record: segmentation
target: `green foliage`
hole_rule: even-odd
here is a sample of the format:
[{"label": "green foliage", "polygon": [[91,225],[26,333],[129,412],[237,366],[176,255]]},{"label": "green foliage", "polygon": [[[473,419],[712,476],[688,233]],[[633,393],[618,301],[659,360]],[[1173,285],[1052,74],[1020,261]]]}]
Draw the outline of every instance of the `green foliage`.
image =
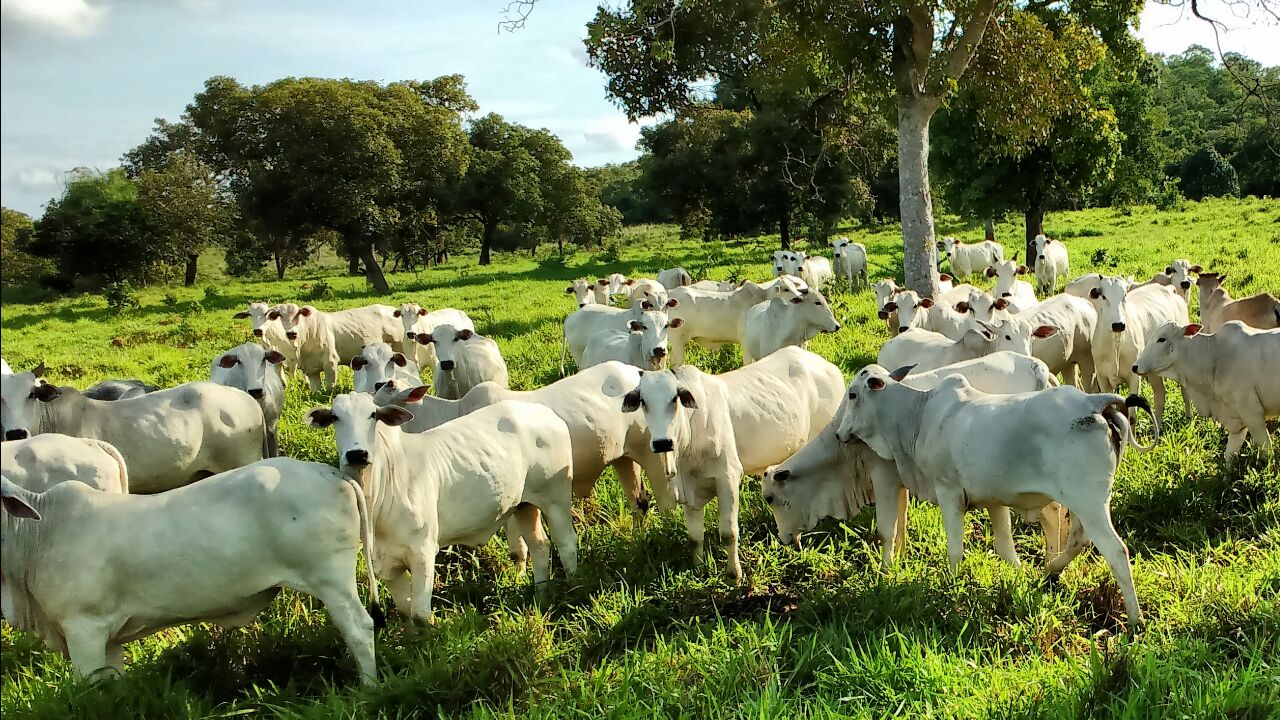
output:
[{"label": "green foliage", "polygon": [[1188,198],[1198,200],[1208,197],[1238,196],[1240,191],[1237,175],[1235,170],[1227,160],[1212,147],[1203,147],[1190,155],[1182,162],[1179,172],[1181,179],[1180,188]]},{"label": "green foliage", "polygon": [[586,170],[587,175],[598,183],[600,200],[604,205],[616,208],[620,212],[622,224],[630,225],[663,223],[671,221],[671,216],[647,184],[642,182],[642,170],[639,159],[624,163],[604,165]]},{"label": "green foliage", "polygon": [[1178,187],[1177,181],[1171,180],[1166,180],[1161,185],[1154,195],[1154,204],[1157,210],[1166,211],[1181,209],[1185,204],[1185,199]]},{"label": "green foliage", "polygon": [[141,308],[141,303],[137,296],[136,289],[127,280],[108,283],[103,290],[103,295],[108,308],[116,311],[131,310]]},{"label": "green foliage", "polygon": [[305,296],[308,301],[313,301],[331,299],[335,296],[332,286],[323,279],[312,284]]},{"label": "green foliage", "polygon": [[0,211],[0,267],[4,268],[0,274],[0,284],[6,288],[33,284],[52,270],[53,266],[48,260],[30,255],[26,249],[32,238],[33,223],[30,217],[23,213],[3,207]]}]

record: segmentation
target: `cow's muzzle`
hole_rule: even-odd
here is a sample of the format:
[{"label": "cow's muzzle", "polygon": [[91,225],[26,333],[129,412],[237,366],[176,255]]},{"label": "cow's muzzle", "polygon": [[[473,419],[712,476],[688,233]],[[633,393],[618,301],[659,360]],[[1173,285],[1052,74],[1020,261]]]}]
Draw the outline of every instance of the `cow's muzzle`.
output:
[{"label": "cow's muzzle", "polygon": [[1012,297],[1012,293],[1010,292],[1006,292],[1001,294],[1001,297],[1004,298]]},{"label": "cow's muzzle", "polygon": [[253,336],[260,338],[264,336],[264,331],[260,328],[254,329],[252,331]]},{"label": "cow's muzzle", "polygon": [[369,464],[369,456],[368,451],[360,449],[354,449],[346,452],[345,457],[346,464],[350,466],[364,466]]},{"label": "cow's muzzle", "polygon": [[1189,281],[1181,281],[1180,284],[1181,288],[1185,290],[1189,289],[1189,288],[1191,284]]},{"label": "cow's muzzle", "polygon": [[652,448],[654,453],[669,453],[674,451],[674,440],[667,438],[655,439],[652,442]]},{"label": "cow's muzzle", "polygon": [[1126,328],[1126,324],[1122,322],[1114,322],[1110,325],[1113,332],[1118,333],[1124,332]]},{"label": "cow's muzzle", "polygon": [[250,396],[255,400],[259,400],[263,399],[264,395],[264,390],[261,388],[255,388],[247,390],[247,391]]},{"label": "cow's muzzle", "polygon": [[446,372],[453,371],[455,368],[456,363],[452,360],[441,360],[440,363],[440,368]]},{"label": "cow's muzzle", "polygon": [[298,337],[298,333],[295,331],[289,331],[285,333],[288,340],[296,340]]},{"label": "cow's muzzle", "polygon": [[411,341],[416,339],[416,333],[411,331],[410,331],[406,333],[406,339],[411,340]]},{"label": "cow's muzzle", "polygon": [[666,358],[667,352],[666,348],[661,347],[657,347],[653,349],[651,354],[653,358],[658,359]]},{"label": "cow's muzzle", "polygon": [[1134,364],[1131,369],[1134,374],[1141,374],[1139,370],[1139,366],[1136,364]]},{"label": "cow's muzzle", "polygon": [[25,429],[12,429],[14,430],[9,430],[4,433],[4,440],[23,440],[29,438],[29,432]]}]

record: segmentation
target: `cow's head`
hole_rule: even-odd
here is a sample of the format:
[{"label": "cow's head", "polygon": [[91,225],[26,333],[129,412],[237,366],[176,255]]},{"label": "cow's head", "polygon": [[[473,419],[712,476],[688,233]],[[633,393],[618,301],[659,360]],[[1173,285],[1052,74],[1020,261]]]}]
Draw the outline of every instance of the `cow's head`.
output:
[{"label": "cow's head", "polygon": [[1184,291],[1188,290],[1192,283],[1191,278],[1191,274],[1198,273],[1203,269],[1198,265],[1192,265],[1188,259],[1178,259],[1173,261],[1170,265],[1166,267],[1164,272],[1170,279],[1172,285]]},{"label": "cow's head", "polygon": [[813,335],[807,331],[813,329],[819,332],[836,332],[842,327],[836,319],[826,298],[818,291],[808,287],[797,288],[784,282],[777,283],[779,297],[775,301],[783,304],[787,309],[782,315],[782,322],[789,328],[805,330],[807,336]]},{"label": "cow's head", "polygon": [[276,307],[286,338],[296,346],[307,333],[308,323],[313,322],[319,311],[313,306],[299,306],[288,304],[281,304]]},{"label": "cow's head", "polygon": [[944,237],[942,240],[942,246],[945,258],[952,258],[958,241],[955,237]]},{"label": "cow's head", "polygon": [[39,426],[42,412],[41,403],[50,403],[62,394],[57,386],[45,382],[42,377],[46,369],[42,363],[30,372],[0,375],[0,428],[3,440],[19,440],[29,438]]},{"label": "cow's head", "polygon": [[893,279],[885,278],[876,281],[872,287],[876,300],[879,319],[887,319],[892,311],[885,308],[900,290],[896,283]]},{"label": "cow's head", "polygon": [[392,314],[400,320],[405,333],[405,338],[409,340],[414,340],[416,336],[416,326],[420,319],[428,314],[428,310],[416,303],[404,303],[397,309]]},{"label": "cow's head", "polygon": [[668,350],[668,328],[678,328],[685,322],[680,318],[670,318],[665,311],[645,311],[630,320],[627,326],[631,333],[639,336],[641,355],[648,363],[649,369],[660,370],[666,366]]},{"label": "cow's head", "polygon": [[1123,278],[1108,276],[1102,276],[1099,280],[1097,286],[1090,291],[1089,296],[1098,310],[1098,323],[1100,328],[1109,328],[1112,332],[1118,334],[1123,333],[1127,330],[1126,309],[1126,297],[1128,289],[1128,284]]},{"label": "cow's head", "polygon": [[269,325],[279,325],[279,314],[272,312],[273,308],[269,304],[262,302],[249,303],[246,310],[236,313],[233,317],[237,319],[251,319],[251,334],[258,339],[264,337]]},{"label": "cow's head", "polygon": [[900,333],[912,327],[922,326],[925,316],[924,312],[935,305],[930,298],[921,298],[914,291],[902,290],[884,307],[885,315],[896,310],[898,314],[898,326],[895,332]]},{"label": "cow's head", "polygon": [[1144,375],[1151,373],[1161,374],[1167,371],[1177,362],[1177,358],[1186,338],[1193,337],[1201,332],[1202,325],[1193,323],[1185,326],[1174,322],[1167,322],[1159,328],[1139,355],[1133,368],[1134,372]]},{"label": "cow's head", "polygon": [[884,412],[891,412],[893,403],[886,399],[884,391],[891,385],[897,385],[915,366],[902,367],[891,372],[879,365],[873,364],[865,367],[855,375],[848,388],[843,411],[836,433],[838,441],[846,443],[860,441],[868,445],[876,454],[885,459],[893,459],[890,443],[883,431],[888,425],[882,416]]},{"label": "cow's head", "polygon": [[774,251],[771,256],[771,265],[775,277],[791,273],[790,267],[789,254],[785,251]]},{"label": "cow's head", "polygon": [[396,375],[397,371],[407,369],[410,363],[403,353],[393,351],[387,343],[378,342],[365,345],[360,355],[352,358],[349,363],[355,374],[354,391],[374,393]]},{"label": "cow's head", "polygon": [[1000,324],[994,325],[982,324],[983,328],[992,335],[990,352],[1007,351],[1032,356],[1032,346],[1035,340],[1048,338],[1058,334],[1060,330],[1055,326],[1044,324],[1034,324],[1022,319],[1010,319]]},{"label": "cow's head", "polygon": [[566,294],[573,295],[577,303],[579,308],[595,303],[595,298],[594,285],[586,279],[579,278],[574,280],[565,290]]},{"label": "cow's head", "polygon": [[1202,271],[1198,273],[1196,285],[1202,296],[1207,293],[1211,293],[1222,285],[1227,277],[1225,273],[1221,275],[1215,272],[1204,272]]},{"label": "cow's head", "polygon": [[1045,259],[1045,254],[1046,250],[1054,241],[1043,234],[1039,234],[1034,238],[1033,243],[1036,264]]},{"label": "cow's head", "polygon": [[[862,506],[855,494],[847,492],[850,485],[850,464],[853,460],[845,447],[836,448],[834,453],[824,445],[819,445],[816,452],[809,451],[811,444],[780,464],[766,470],[763,477],[762,490],[763,498],[775,520],[779,543],[800,548],[802,533],[810,530],[826,517],[846,519],[857,513]],[[826,438],[820,438],[814,443],[826,443]]]},{"label": "cow's head", "polygon": [[0,476],[0,505],[5,513],[16,518],[20,518],[39,521],[41,517],[35,507],[37,494],[29,491],[19,486],[6,477]]},{"label": "cow's head", "polygon": [[267,385],[278,386],[280,382],[275,366],[285,361],[284,355],[274,350],[269,350],[256,343],[244,343],[221,354],[213,360],[211,370],[212,381],[225,386],[238,388],[245,391],[256,400],[264,400]]},{"label": "cow's head", "polygon": [[401,425],[413,419],[412,413],[402,408],[394,406],[379,407],[375,403],[372,396],[366,393],[347,393],[334,397],[332,408],[317,408],[310,411],[303,421],[313,429],[334,426],[340,469],[350,477],[360,479],[366,467],[377,460],[374,454],[378,451],[377,435],[379,423],[394,427]]},{"label": "cow's head", "polygon": [[460,355],[465,349],[467,343],[478,337],[471,329],[458,329],[448,324],[442,324],[435,327],[431,333],[419,333],[416,339],[418,343],[423,345],[434,344],[439,368],[445,372],[451,372],[456,368]]},{"label": "cow's head", "polygon": [[1019,275],[1025,275],[1028,271],[1025,265],[1017,265],[1016,254],[1014,260],[998,261],[987,268],[985,273],[987,277],[996,279],[996,285],[992,293],[995,297],[1008,297],[1012,295]]},{"label": "cow's head", "polygon": [[657,290],[651,287],[647,288],[641,287],[632,291],[631,298],[631,305],[633,312],[637,308],[641,311],[651,311],[675,308],[680,304],[678,298],[670,298],[666,290]]},{"label": "cow's head", "polygon": [[637,387],[623,396],[621,407],[622,412],[641,411],[650,434],[652,451],[662,455],[668,478],[674,475],[675,454],[678,450],[684,427],[689,426],[685,414],[698,410],[698,402],[692,390],[678,378],[673,370],[646,372],[641,375]]}]

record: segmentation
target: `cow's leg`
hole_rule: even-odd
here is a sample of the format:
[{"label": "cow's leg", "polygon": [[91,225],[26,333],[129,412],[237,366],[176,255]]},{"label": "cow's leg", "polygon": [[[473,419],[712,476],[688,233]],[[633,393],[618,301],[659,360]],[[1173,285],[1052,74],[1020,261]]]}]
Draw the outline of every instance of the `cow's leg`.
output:
[{"label": "cow's leg", "polygon": [[636,463],[628,458],[622,458],[612,464],[630,508],[634,525],[638,528],[642,527],[649,507],[649,497],[639,479]]},{"label": "cow's leg", "polygon": [[116,670],[117,674],[122,674],[125,670],[124,647],[122,644],[115,643],[107,645],[106,657],[108,665]]},{"label": "cow's leg", "polygon": [[704,504],[699,504],[695,507],[691,504],[683,506],[686,529],[688,535],[693,544],[693,559],[695,564],[700,566],[705,564],[705,527]]},{"label": "cow's leg", "polygon": [[392,598],[396,611],[406,617],[411,617],[412,608],[411,599],[412,586],[409,572],[401,570],[390,579],[383,581]]},{"label": "cow's leg", "polygon": [[661,513],[669,513],[676,507],[677,503],[671,488],[671,482],[666,476],[666,472],[660,456],[650,453],[645,453],[638,461],[645,473],[652,494]]},{"label": "cow's leg", "polygon": [[887,498],[884,500],[876,503],[876,512],[877,530],[882,542],[882,565],[886,571],[890,569],[897,549],[896,540],[900,524],[905,524],[904,519],[899,516],[897,502]]},{"label": "cow's leg", "polygon": [[307,372],[306,375],[310,389],[313,394],[320,394],[323,390],[321,382],[320,373],[318,372]]},{"label": "cow's leg", "polygon": [[335,366],[331,366],[326,368],[324,372],[325,376],[325,390],[328,394],[334,392],[336,388],[336,378],[337,370]]},{"label": "cow's leg", "polygon": [[669,367],[674,368],[684,364],[684,358],[687,339],[683,337],[673,338],[669,336],[669,342],[671,353],[669,360]]},{"label": "cow's leg", "polygon": [[1056,577],[1088,546],[1089,540],[1085,535],[1083,527],[1079,521],[1068,511],[1064,511],[1061,517],[1068,526],[1065,532],[1064,546],[1059,554],[1048,562],[1046,566],[1047,575]]},{"label": "cow's leg", "polygon": [[[321,601],[348,647],[357,665],[363,684],[371,686],[376,680],[374,634],[374,622],[360,602],[355,580],[354,566],[345,563],[343,567],[332,567],[324,576],[334,578],[306,590]],[[345,578],[337,580],[345,574]]]},{"label": "cow's leg", "polygon": [[66,641],[67,651],[76,674],[81,677],[90,677],[104,668],[109,667],[107,649],[109,633],[100,621],[81,618],[62,622],[62,630]]},{"label": "cow's leg", "polygon": [[1227,427],[1224,423],[1224,429],[1227,429],[1228,437],[1225,450],[1225,458],[1229,464],[1234,463],[1235,459],[1245,442],[1248,431],[1246,427],[1242,425],[1238,427]]},{"label": "cow's leg", "polygon": [[1184,416],[1187,420],[1191,420],[1193,417],[1193,404],[1190,396],[1184,383],[1178,383],[1183,400]]},{"label": "cow's leg", "polygon": [[896,529],[896,544],[894,549],[895,553],[900,553],[904,550],[907,539],[907,512],[909,496],[909,492],[904,486],[898,489],[897,500]]},{"label": "cow's leg", "polygon": [[517,517],[514,513],[507,518],[506,529],[506,535],[509,548],[509,557],[519,572],[524,572],[529,555],[529,547],[524,530]]},{"label": "cow's leg", "polygon": [[739,532],[738,520],[740,499],[740,476],[720,478],[717,482],[717,489],[720,539],[725,546],[729,573],[736,583],[742,583],[742,571],[738,546]]},{"label": "cow's leg", "polygon": [[1136,595],[1129,555],[1126,547],[1116,532],[1112,523],[1108,506],[1104,503],[1096,506],[1084,505],[1071,508],[1076,521],[1080,523],[1084,532],[1107,561],[1124,595],[1130,627],[1142,623],[1142,618]]},{"label": "cow's leg", "polygon": [[[545,592],[550,575],[550,544],[542,528],[540,509],[528,503],[522,503],[517,506],[509,520],[508,531],[510,537],[522,537],[532,561],[535,592],[540,595]],[[515,533],[511,533],[514,525]]]},{"label": "cow's leg", "polygon": [[993,531],[994,545],[998,556],[1016,568],[1021,566],[1020,559],[1016,551],[1012,534],[1010,511],[1007,506],[1000,505],[988,507]]},{"label": "cow's leg", "polygon": [[432,594],[434,589],[435,567],[436,557],[439,550],[439,544],[433,536],[427,535],[417,553],[412,554],[410,567],[412,592],[410,618],[416,621],[432,622]]},{"label": "cow's leg", "polygon": [[[1167,398],[1167,390],[1165,386],[1164,379],[1152,373],[1148,378],[1153,388],[1153,407],[1156,418],[1163,421],[1164,417],[1164,410]],[[1136,410],[1130,408],[1130,421],[1132,422],[1136,415]],[[1137,385],[1135,375],[1135,381],[1131,387],[1136,389]],[[1131,388],[1131,392],[1135,393],[1138,391]]]},{"label": "cow's leg", "polygon": [[276,428],[271,428],[266,432],[265,453],[265,457],[271,458],[279,456],[278,441],[278,434]]},{"label": "cow's leg", "polygon": [[551,538],[555,545],[557,554],[565,570],[566,576],[572,577],[577,572],[577,534],[572,522],[571,505],[571,500],[567,500],[564,504],[550,504],[543,509],[542,513],[545,518]]},{"label": "cow's leg", "polygon": [[964,554],[963,542],[964,538],[964,519],[966,504],[963,492],[949,488],[937,488],[937,497],[942,515],[943,523],[947,538],[947,549],[950,568],[953,572],[957,570]]}]

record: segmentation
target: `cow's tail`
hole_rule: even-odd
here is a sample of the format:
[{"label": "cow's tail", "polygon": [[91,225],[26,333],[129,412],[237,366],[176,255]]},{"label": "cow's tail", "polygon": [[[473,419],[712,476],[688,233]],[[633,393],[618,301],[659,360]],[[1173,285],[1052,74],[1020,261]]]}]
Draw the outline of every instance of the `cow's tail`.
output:
[{"label": "cow's tail", "polygon": [[[1147,401],[1139,395],[1131,394],[1121,402],[1117,395],[1109,396],[1115,399],[1103,408],[1102,413],[1114,435],[1114,446],[1118,463],[1125,444],[1130,445],[1140,452],[1147,452],[1153,449],[1160,439],[1160,423]],[[1128,411],[1135,408],[1143,410],[1152,419],[1154,436],[1150,444],[1144,446],[1138,442],[1133,427],[1128,418]],[[1119,409],[1124,408],[1124,413]]]},{"label": "cow's tail", "polygon": [[560,359],[560,377],[565,377],[565,363],[567,351],[567,330],[562,326],[562,351]]},{"label": "cow's tail", "polygon": [[385,615],[380,605],[378,583],[374,568],[374,550],[373,529],[368,510],[367,500],[363,489],[358,481],[343,475],[343,479],[352,487],[355,493],[362,541],[364,547],[369,590],[368,611],[374,623],[375,629],[385,627],[386,623]]},{"label": "cow's tail", "polygon": [[121,488],[121,493],[129,494],[129,479],[127,465],[123,457],[117,448],[109,442],[97,440],[103,451],[110,456],[117,463]]}]

